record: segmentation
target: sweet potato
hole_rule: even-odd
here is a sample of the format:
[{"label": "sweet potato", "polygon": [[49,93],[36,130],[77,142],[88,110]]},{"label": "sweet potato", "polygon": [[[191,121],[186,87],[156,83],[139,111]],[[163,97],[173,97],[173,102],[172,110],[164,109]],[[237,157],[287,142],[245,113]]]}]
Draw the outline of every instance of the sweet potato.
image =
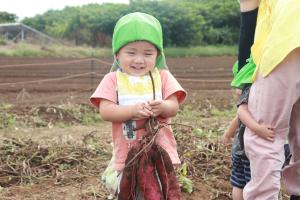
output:
[{"label": "sweet potato", "polygon": [[136,162],[130,163],[132,164],[127,165],[132,159],[136,154],[138,151],[138,149],[136,148],[131,148],[129,152],[128,153],[125,163],[125,168],[124,168],[120,183],[120,191],[118,195],[118,200],[134,200],[136,195],[135,196],[136,190],[135,192],[136,186],[136,175],[137,167],[134,163]]},{"label": "sweet potato", "polygon": [[163,197],[160,188],[157,175],[156,174],[154,165],[152,161],[152,157],[154,153],[153,149],[146,150],[141,156],[137,173],[137,181],[142,194],[143,194],[145,200],[163,200]]},{"label": "sweet potato", "polygon": [[155,167],[161,183],[162,187],[163,197],[164,195],[165,200],[180,200],[181,196],[180,193],[180,189],[173,165],[171,160],[168,154],[164,149],[159,146],[153,146],[154,150],[156,147],[154,159],[155,157]]}]

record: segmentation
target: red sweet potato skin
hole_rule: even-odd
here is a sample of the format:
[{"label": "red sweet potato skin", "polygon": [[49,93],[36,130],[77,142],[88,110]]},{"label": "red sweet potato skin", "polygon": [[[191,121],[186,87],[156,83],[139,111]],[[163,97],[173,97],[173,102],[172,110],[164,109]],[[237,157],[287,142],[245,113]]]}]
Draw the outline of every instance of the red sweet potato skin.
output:
[{"label": "red sweet potato skin", "polygon": [[120,191],[118,195],[118,200],[133,200],[134,195],[133,180],[132,181],[133,175],[132,171],[133,172],[130,168],[125,168],[127,169],[124,169],[120,183]]},{"label": "red sweet potato skin", "polygon": [[154,119],[149,119],[145,125],[145,129],[147,134],[143,136],[142,140],[139,141],[136,146],[129,151],[125,162],[125,166],[120,183],[120,192],[118,196],[118,200],[134,200],[138,197],[136,193],[138,187],[145,200],[181,200],[181,194],[179,185],[171,159],[167,152],[161,147],[155,143],[155,135],[159,129],[159,123]]},{"label": "red sweet potato skin", "polygon": [[160,187],[155,170],[155,167],[153,162],[152,161],[152,157],[154,153],[153,149],[151,148],[147,153],[147,151],[143,153],[140,159],[139,166],[137,173],[137,182],[143,195],[145,200],[163,200],[163,197],[161,192]]},{"label": "red sweet potato skin", "polygon": [[178,183],[174,168],[171,160],[167,152],[162,148],[158,146],[157,145],[156,155],[154,156],[155,160],[155,165],[162,187],[162,188],[164,199],[169,200],[180,200],[181,196],[180,187]]},{"label": "red sweet potato skin", "polygon": [[[137,166],[133,163],[131,164],[129,163],[136,154],[138,150],[137,148],[132,148],[128,153],[125,163],[125,164],[126,167],[124,168],[120,183],[120,191],[118,195],[118,200],[134,200],[135,196],[136,178],[136,168]],[[127,163],[129,165],[126,166]]]}]

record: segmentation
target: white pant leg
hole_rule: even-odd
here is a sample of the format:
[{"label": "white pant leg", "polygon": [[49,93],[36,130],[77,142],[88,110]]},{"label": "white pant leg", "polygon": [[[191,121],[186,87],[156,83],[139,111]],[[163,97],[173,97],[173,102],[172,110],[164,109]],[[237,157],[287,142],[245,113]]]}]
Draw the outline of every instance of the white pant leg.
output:
[{"label": "white pant leg", "polygon": [[300,71],[300,51],[299,48],[289,54],[283,62],[279,64],[275,70],[268,76],[264,78],[258,74],[257,80],[253,83],[250,94],[248,107],[251,114],[257,122],[274,126],[276,135],[274,143],[267,141],[259,137],[248,129],[246,129],[244,138],[245,142],[245,151],[250,161],[251,175],[251,180],[244,189],[244,198],[247,200],[277,200],[280,188],[280,177],[281,169],[284,159],[284,151],[283,147],[289,131],[290,122],[293,106],[299,97]]}]

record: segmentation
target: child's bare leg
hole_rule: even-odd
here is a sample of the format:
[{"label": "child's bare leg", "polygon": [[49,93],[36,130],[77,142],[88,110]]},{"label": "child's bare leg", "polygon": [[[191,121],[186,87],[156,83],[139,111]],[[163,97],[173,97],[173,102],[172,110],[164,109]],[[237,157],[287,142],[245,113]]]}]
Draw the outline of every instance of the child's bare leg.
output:
[{"label": "child's bare leg", "polygon": [[243,189],[237,187],[233,187],[232,192],[232,199],[235,200],[243,200]]}]

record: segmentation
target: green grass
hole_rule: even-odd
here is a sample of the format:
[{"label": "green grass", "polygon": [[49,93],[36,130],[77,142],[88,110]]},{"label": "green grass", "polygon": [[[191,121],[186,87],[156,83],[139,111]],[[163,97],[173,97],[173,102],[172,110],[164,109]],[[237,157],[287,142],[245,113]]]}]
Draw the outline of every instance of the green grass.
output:
[{"label": "green grass", "polygon": [[187,47],[173,47],[167,48],[165,49],[165,53],[167,57],[184,57],[203,56],[235,56],[237,53],[237,46],[230,46],[226,45],[218,46],[214,46],[210,45],[212,46],[207,46]]},{"label": "green grass", "polygon": [[[191,127],[191,133],[196,136],[203,138],[219,138],[223,134],[230,122],[236,114],[236,107],[234,106],[224,109],[219,109],[213,106],[213,107],[205,112],[203,108],[198,108],[194,105],[186,105],[181,108],[179,112],[174,119],[175,124],[180,123],[188,125]],[[176,130],[176,126],[174,126],[173,129]]]},{"label": "green grass", "polygon": [[80,46],[80,47],[60,45],[52,45],[42,46],[24,43],[16,43],[18,44],[14,44],[0,45],[0,56],[19,57],[72,57],[76,58],[93,57],[110,57],[111,55],[111,49],[107,48],[98,48],[86,47]]},{"label": "green grass", "polygon": [[[76,58],[93,57],[112,57],[112,52],[110,48],[95,48],[84,46],[78,46],[56,45],[36,45],[30,44],[23,42],[18,43],[6,43],[0,44],[0,56],[21,57],[72,57]],[[214,46],[209,46],[187,47],[171,47],[165,48],[165,53],[167,57],[182,57],[205,56],[235,56],[237,52],[237,46],[222,45]]]},{"label": "green grass", "polygon": [[185,120],[188,121],[193,122],[197,122],[201,117],[201,112],[199,112],[199,110],[194,108],[190,105],[186,105],[184,106],[183,106],[176,117],[178,119],[181,121]]},{"label": "green grass", "polygon": [[220,110],[216,108],[213,108],[211,111],[212,116],[215,117],[219,118],[222,117],[226,117],[233,118],[236,114],[236,108],[234,107],[230,108],[232,109]]},{"label": "green grass", "polygon": [[13,114],[12,114],[5,112],[1,112],[0,117],[0,121],[1,121],[0,125],[0,129],[11,129],[16,127],[17,121],[17,116],[16,116]]}]

